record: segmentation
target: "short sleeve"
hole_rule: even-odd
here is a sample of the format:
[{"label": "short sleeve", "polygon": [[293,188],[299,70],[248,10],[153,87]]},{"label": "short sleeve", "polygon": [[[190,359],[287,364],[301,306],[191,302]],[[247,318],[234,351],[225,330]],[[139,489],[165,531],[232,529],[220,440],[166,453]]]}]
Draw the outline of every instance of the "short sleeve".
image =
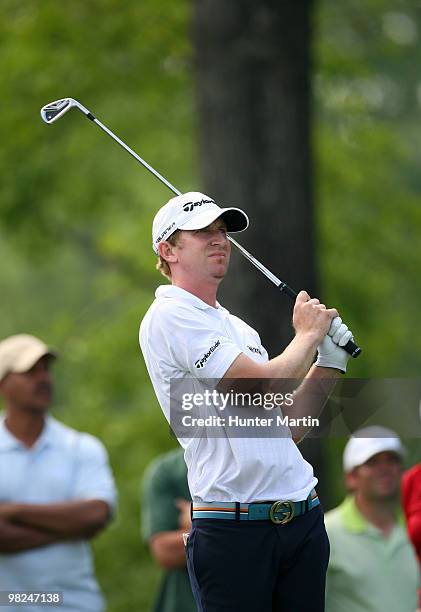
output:
[{"label": "short sleeve", "polygon": [[215,322],[204,310],[192,309],[177,305],[174,309],[164,308],[160,309],[159,319],[156,323],[158,327],[157,332],[159,336],[157,344],[162,348],[162,354],[169,357],[169,363],[176,364],[180,370],[190,374],[194,377],[212,379],[221,379],[235,359],[243,351],[236,343],[219,329],[216,329]]},{"label": "short sleeve", "polygon": [[76,499],[99,499],[107,502],[111,510],[115,510],[117,498],[116,490],[112,473],[109,465],[107,451],[101,442],[96,438],[88,434],[84,433],[80,435],[76,449],[76,470],[73,494]]},{"label": "short sleeve", "polygon": [[[178,530],[179,526],[178,523],[179,511],[175,504],[175,498],[180,497],[179,488],[179,483],[175,482],[175,477],[170,467],[167,463],[160,461],[156,461],[147,468],[143,480],[141,500],[141,512],[142,519],[141,526],[143,539],[147,542],[154,534],[161,532]],[[183,477],[187,480],[187,474]]]}]

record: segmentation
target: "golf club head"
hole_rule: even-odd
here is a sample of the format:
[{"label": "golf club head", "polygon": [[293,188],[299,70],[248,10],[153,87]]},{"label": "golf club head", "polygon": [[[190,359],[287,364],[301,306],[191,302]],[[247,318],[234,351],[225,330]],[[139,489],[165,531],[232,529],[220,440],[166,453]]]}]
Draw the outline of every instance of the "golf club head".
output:
[{"label": "golf club head", "polygon": [[56,121],[74,106],[78,105],[75,100],[71,98],[64,98],[50,103],[42,107],[41,111],[40,111],[42,119],[48,124],[50,124]]}]

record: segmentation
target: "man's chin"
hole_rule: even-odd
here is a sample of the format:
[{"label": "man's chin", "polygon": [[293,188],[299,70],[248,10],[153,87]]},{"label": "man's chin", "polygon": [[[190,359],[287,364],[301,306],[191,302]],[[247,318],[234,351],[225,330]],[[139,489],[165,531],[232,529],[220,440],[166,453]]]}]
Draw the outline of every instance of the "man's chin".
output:
[{"label": "man's chin", "polygon": [[49,403],[39,402],[41,403],[32,404],[29,409],[33,414],[43,414],[47,413],[51,405],[51,401],[47,402]]},{"label": "man's chin", "polygon": [[212,274],[213,278],[219,282],[220,282],[225,278],[227,271],[226,269],[222,271],[216,271]]},{"label": "man's chin", "polygon": [[222,263],[212,266],[211,273],[215,278],[219,278],[221,280],[225,277],[228,271],[228,262],[224,261]]},{"label": "man's chin", "polygon": [[377,496],[376,494],[377,501],[392,502],[396,502],[396,504],[399,500],[399,495],[395,487],[381,487],[377,492]]}]

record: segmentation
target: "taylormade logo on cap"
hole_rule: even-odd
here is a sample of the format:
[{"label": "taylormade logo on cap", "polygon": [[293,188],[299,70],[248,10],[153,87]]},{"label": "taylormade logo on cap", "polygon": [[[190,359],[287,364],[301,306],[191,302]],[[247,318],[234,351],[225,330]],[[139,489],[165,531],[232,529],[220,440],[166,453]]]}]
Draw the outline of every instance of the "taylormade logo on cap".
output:
[{"label": "taylormade logo on cap", "polygon": [[154,218],[152,230],[153,249],[158,255],[158,246],[161,241],[166,240],[177,230],[192,230],[201,229],[211,224],[212,222],[221,217],[226,224],[228,232],[237,232],[242,231],[247,228],[249,222],[246,214],[241,209],[233,207],[226,208],[222,208],[216,204],[215,200],[204,194],[199,192],[189,192],[170,199],[158,212]]},{"label": "taylormade logo on cap", "polygon": [[202,199],[202,200],[194,202],[187,202],[183,205],[183,209],[185,212],[189,212],[193,211],[195,207],[200,206],[204,204],[215,204],[215,201],[211,199]]}]

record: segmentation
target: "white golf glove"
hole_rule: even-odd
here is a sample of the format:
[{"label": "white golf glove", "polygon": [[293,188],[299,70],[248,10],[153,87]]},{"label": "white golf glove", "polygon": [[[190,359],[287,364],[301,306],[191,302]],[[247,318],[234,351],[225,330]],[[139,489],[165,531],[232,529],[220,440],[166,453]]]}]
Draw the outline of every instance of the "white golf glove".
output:
[{"label": "white golf glove", "polygon": [[347,344],[349,340],[353,340],[353,334],[342,321],[341,317],[337,317],[332,320],[331,326],[328,333],[318,347],[318,356],[315,365],[321,367],[333,368],[338,369],[345,373],[347,364],[350,357],[348,353],[341,348]]}]

